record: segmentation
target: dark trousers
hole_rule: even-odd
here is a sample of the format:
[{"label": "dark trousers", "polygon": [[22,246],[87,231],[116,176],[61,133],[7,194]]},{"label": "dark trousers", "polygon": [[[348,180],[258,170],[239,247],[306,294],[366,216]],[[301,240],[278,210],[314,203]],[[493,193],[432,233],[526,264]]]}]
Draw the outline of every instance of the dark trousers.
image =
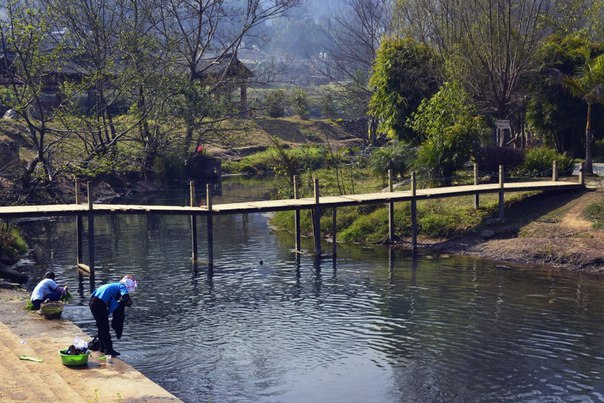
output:
[{"label": "dark trousers", "polygon": [[89,303],[90,309],[94,318],[95,319],[98,331],[99,349],[102,352],[109,353],[113,352],[113,350],[110,332],[108,306],[104,301],[96,297],[92,297]]},{"label": "dark trousers", "polygon": [[36,300],[32,301],[32,303],[35,309],[40,309],[41,304],[42,302],[48,300],[46,299],[53,301],[59,301],[62,295],[62,291],[56,291],[49,293],[44,295],[44,296],[43,300]]}]

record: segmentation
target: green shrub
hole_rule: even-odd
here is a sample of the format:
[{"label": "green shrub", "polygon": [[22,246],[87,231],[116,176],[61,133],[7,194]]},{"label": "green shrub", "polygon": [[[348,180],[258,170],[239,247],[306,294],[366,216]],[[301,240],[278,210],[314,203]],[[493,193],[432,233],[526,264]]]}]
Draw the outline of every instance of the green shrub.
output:
[{"label": "green shrub", "polygon": [[486,130],[483,120],[479,116],[470,96],[458,81],[444,83],[437,93],[430,98],[424,99],[408,121],[408,125],[413,131],[421,136],[423,140],[419,145],[414,163],[414,169],[423,177],[438,181],[443,187],[452,184],[454,172],[461,168],[470,159],[472,150],[480,141]]},{"label": "green shrub", "polygon": [[162,183],[172,183],[184,177],[184,162],[183,157],[175,153],[167,153],[155,158],[152,169],[155,175],[155,178]]},{"label": "green shrub", "polygon": [[369,161],[369,164],[374,174],[385,179],[388,173],[388,170],[392,170],[393,175],[403,177],[406,173],[409,165],[414,156],[414,149],[410,148],[406,143],[396,141],[386,146],[375,149],[371,154]]},{"label": "green shrub", "polygon": [[1,223],[0,226],[0,254],[4,255],[11,259],[15,259],[27,252],[28,248],[27,244],[19,229],[9,224]]},{"label": "green shrub", "polygon": [[23,308],[24,310],[35,311],[36,309],[33,304],[31,300],[28,299],[25,304]]},{"label": "green shrub", "polygon": [[368,215],[361,215],[349,226],[342,231],[338,236],[338,238],[345,242],[377,242],[388,233],[388,215],[386,209],[380,209]]},{"label": "green shrub", "polygon": [[337,110],[334,99],[333,94],[327,93],[321,97],[320,102],[321,111],[324,117],[330,118],[334,118],[337,114]]},{"label": "green shrub", "polygon": [[604,162],[604,139],[596,139],[592,148],[592,153],[594,162]]},{"label": "green shrub", "polygon": [[571,174],[574,167],[574,163],[573,159],[563,154],[558,153],[554,148],[539,147],[526,151],[524,162],[516,170],[514,174],[520,176],[530,176],[534,177],[551,176],[553,161],[557,161],[558,172],[563,175]]},{"label": "green shrub", "polygon": [[592,222],[592,228],[600,230],[604,230],[604,205],[600,204],[591,204],[584,210],[583,214],[585,218]]},{"label": "green shrub", "polygon": [[265,100],[265,105],[266,111],[269,116],[273,118],[284,117],[285,115],[287,103],[287,96],[284,90],[279,89],[269,92]]},{"label": "green shrub", "polygon": [[305,146],[288,149],[272,147],[267,150],[245,157],[239,161],[225,162],[222,167],[224,172],[231,173],[257,173],[274,172],[278,174],[294,173],[299,174],[308,170],[315,170],[324,167],[333,166],[341,161],[340,155],[332,154],[324,147],[320,146]]},{"label": "green shrub", "polygon": [[308,93],[304,89],[300,88],[294,88],[292,92],[292,96],[291,96],[294,112],[304,118],[308,117],[310,111],[310,107]]},{"label": "green shrub", "polygon": [[480,172],[486,174],[497,175],[500,164],[507,172],[514,172],[524,161],[525,154],[523,150],[509,147],[487,146],[485,147],[481,147],[473,151],[473,159],[478,165]]}]

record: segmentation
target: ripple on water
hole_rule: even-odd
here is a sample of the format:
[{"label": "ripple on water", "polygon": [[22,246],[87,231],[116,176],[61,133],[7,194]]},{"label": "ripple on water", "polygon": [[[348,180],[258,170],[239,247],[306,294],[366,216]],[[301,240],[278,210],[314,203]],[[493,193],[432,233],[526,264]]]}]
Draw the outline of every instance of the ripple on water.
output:
[{"label": "ripple on water", "polygon": [[[99,280],[112,282],[128,271],[138,276],[140,287],[134,295],[134,306],[128,309],[124,336],[115,345],[128,362],[186,401],[494,401],[603,400],[604,307],[599,302],[604,288],[603,284],[580,277],[495,269],[490,263],[458,258],[411,261],[401,256],[391,264],[383,250],[342,248],[335,271],[329,259],[322,262],[320,273],[307,256],[297,266],[289,253],[291,241],[282,244],[266,230],[266,221],[251,214],[245,229],[241,219],[216,220],[215,254],[216,262],[212,276],[206,265],[191,266],[187,219],[127,219],[124,223],[99,220]],[[91,335],[96,331],[86,303],[88,295],[85,285],[83,295],[64,311],[67,318],[74,320]],[[56,253],[46,252],[53,267],[74,291],[80,286],[72,268],[72,253]],[[205,249],[200,241],[200,257],[204,259]]]}]

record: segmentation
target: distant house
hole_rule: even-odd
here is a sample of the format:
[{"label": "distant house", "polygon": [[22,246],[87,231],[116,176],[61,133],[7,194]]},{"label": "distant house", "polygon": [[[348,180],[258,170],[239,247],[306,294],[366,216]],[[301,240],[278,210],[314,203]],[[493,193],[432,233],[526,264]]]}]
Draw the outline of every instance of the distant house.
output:
[{"label": "distant house", "polygon": [[247,90],[249,79],[254,76],[253,72],[242,63],[238,58],[236,53],[230,53],[214,58],[202,59],[198,65],[198,80],[219,83],[218,91],[228,92],[234,88],[239,88],[240,98],[240,113],[246,117],[249,112],[248,107]]},{"label": "distant house", "polygon": [[[43,72],[39,77],[35,77],[35,80],[42,83],[41,94],[41,99],[43,106],[50,107],[55,106],[61,101],[60,90],[61,84],[65,82],[80,82],[83,76],[74,65],[67,64],[59,68],[54,69],[50,68]],[[22,80],[18,71],[15,65],[16,53],[0,46],[0,87],[6,87],[19,86],[29,84]]]},{"label": "distant house", "polygon": [[[194,78],[215,87],[213,92],[218,96],[231,95],[234,89],[239,89],[239,109],[242,115],[248,115],[248,104],[247,91],[249,79],[255,74],[238,59],[236,53],[229,53],[218,57],[200,60],[196,70],[198,74]],[[59,61],[60,67],[50,67],[38,78],[42,84],[42,101],[44,106],[51,107],[58,105],[62,101],[61,92],[61,85],[65,82],[80,82],[88,74],[86,69],[78,61],[77,56],[71,59]],[[19,75],[16,69],[16,54],[0,44],[0,88],[30,84],[19,81]],[[84,106],[94,101],[94,89],[89,89],[87,93],[81,94],[80,101]],[[118,69],[114,74],[120,74]],[[52,51],[50,46],[48,52]]]}]

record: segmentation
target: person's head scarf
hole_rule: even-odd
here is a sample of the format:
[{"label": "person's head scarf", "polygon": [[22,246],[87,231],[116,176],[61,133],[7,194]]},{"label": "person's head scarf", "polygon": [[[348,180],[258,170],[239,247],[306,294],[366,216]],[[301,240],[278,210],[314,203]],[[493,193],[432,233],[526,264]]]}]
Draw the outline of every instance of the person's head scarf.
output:
[{"label": "person's head scarf", "polygon": [[133,275],[125,275],[120,282],[120,283],[125,285],[127,289],[129,294],[133,293],[137,287],[137,283]]}]

